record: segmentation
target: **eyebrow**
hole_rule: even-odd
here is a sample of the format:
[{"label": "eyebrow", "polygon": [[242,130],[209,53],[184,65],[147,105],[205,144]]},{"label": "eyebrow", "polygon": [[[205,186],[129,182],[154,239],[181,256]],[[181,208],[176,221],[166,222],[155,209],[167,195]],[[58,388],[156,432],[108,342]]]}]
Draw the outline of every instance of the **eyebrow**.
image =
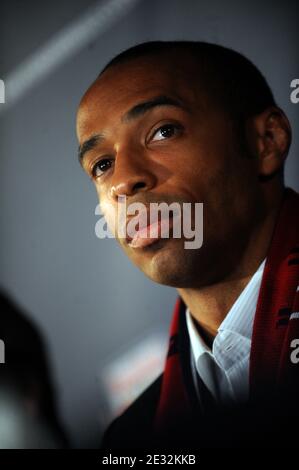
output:
[{"label": "eyebrow", "polygon": [[138,118],[142,116],[148,111],[156,107],[167,106],[172,106],[187,110],[186,108],[179,100],[169,97],[165,95],[160,95],[150,100],[145,101],[134,106],[128,111],[125,114],[122,118],[122,122],[127,122],[133,119]]},{"label": "eyebrow", "polygon": [[81,145],[79,146],[78,153],[78,158],[81,165],[83,160],[85,154],[89,151],[96,147],[100,142],[104,140],[104,136],[101,134],[97,134],[92,136]]},{"label": "eyebrow", "polygon": [[[142,116],[147,112],[157,107],[166,106],[173,106],[182,109],[186,111],[188,109],[178,100],[165,95],[160,95],[149,100],[139,103],[135,105],[122,116],[121,122],[127,122],[138,118]],[[104,140],[104,136],[101,134],[97,134],[92,136],[80,146],[79,145],[78,154],[79,161],[81,165],[85,154],[89,151],[95,148],[98,144]]]}]

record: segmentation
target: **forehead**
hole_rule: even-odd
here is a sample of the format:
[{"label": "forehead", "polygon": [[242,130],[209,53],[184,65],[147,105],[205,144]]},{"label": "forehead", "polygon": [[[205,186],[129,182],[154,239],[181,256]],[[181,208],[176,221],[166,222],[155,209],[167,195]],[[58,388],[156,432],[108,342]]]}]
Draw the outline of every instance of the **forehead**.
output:
[{"label": "forehead", "polygon": [[153,96],[166,95],[182,101],[189,106],[197,101],[199,88],[195,75],[194,61],[189,58],[169,57],[146,57],[132,60],[110,67],[92,84],[83,97],[79,107],[77,119],[77,129],[79,140],[86,136],[93,129],[95,122],[108,125],[110,119],[114,122],[130,108],[139,102],[152,98]]}]

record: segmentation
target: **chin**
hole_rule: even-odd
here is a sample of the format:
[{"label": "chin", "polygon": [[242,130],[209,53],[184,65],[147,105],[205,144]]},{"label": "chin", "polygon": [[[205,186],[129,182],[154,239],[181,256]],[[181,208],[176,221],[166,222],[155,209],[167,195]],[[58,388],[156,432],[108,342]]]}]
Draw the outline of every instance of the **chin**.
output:
[{"label": "chin", "polygon": [[190,287],[195,281],[198,282],[200,275],[198,256],[198,250],[186,250],[182,247],[174,246],[166,246],[157,251],[139,267],[144,273],[148,277],[153,281],[159,284],[177,288]]}]

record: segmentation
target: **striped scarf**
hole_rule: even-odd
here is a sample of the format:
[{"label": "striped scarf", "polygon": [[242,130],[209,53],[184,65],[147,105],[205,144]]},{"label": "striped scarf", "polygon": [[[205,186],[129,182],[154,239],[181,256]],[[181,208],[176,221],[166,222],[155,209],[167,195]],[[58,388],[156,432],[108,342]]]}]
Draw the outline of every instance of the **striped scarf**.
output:
[{"label": "striped scarf", "polygon": [[[258,299],[253,328],[250,362],[250,401],[269,394],[273,395],[292,390],[298,396],[299,365],[291,361],[292,341],[299,338],[299,198],[299,194],[289,188],[285,188],[283,200],[268,252]],[[163,377],[159,401],[154,421],[154,429],[158,433],[185,419],[194,413],[194,398],[190,392],[190,388],[186,380],[183,364],[184,346],[182,342],[182,319],[185,314],[185,305],[179,296],[175,305],[171,324],[169,345]]]}]

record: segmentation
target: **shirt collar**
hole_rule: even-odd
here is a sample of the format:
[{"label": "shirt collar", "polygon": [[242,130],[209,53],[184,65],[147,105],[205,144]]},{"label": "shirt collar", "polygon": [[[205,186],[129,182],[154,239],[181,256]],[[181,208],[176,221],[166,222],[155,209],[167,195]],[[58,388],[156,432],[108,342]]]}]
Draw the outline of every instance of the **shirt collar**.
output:
[{"label": "shirt collar", "polygon": [[[260,287],[266,259],[264,260],[254,274],[249,282],[243,290],[218,328],[218,332],[213,343],[213,351],[223,336],[226,340],[228,336],[234,336],[240,339],[244,338],[251,341],[253,323],[258,297]],[[191,345],[196,363],[200,356],[206,352],[212,354],[212,350],[207,346],[197,329],[188,308],[186,308],[186,317],[187,327]]]},{"label": "shirt collar", "polygon": [[266,259],[264,259],[257,270],[243,290],[218,328],[218,333],[226,330],[232,332],[236,333],[251,340],[254,316],[263,273]]}]

